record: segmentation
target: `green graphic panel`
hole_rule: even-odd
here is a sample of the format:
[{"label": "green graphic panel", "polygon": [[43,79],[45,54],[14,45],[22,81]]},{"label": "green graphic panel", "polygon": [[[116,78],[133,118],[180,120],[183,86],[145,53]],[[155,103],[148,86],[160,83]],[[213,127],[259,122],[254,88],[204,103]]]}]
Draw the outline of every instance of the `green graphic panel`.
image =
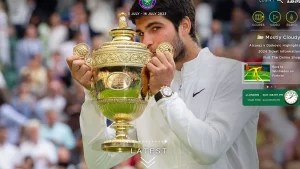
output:
[{"label": "green graphic panel", "polygon": [[[286,102],[284,97],[286,92],[290,90],[284,89],[246,89],[244,90],[243,91],[243,105],[246,106],[298,106],[300,105],[300,101],[299,100],[295,103],[291,105]],[[298,95],[300,94],[300,90],[294,90]]]}]

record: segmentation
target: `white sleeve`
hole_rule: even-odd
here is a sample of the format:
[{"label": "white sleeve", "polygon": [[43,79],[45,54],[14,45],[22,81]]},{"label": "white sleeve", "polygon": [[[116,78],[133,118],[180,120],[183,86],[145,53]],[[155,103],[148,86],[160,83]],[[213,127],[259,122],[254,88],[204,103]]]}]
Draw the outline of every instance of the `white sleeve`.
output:
[{"label": "white sleeve", "polygon": [[[132,153],[112,153],[106,152],[101,150],[101,144],[106,140],[113,138],[115,135],[115,131],[106,127],[106,118],[102,114],[99,109],[95,100],[89,96],[89,92],[85,89],[85,101],[82,107],[80,118],[80,124],[82,135],[85,161],[90,169],[98,169],[96,168],[108,169],[115,166],[121,162],[136,154]],[[136,139],[135,137],[131,139]]]},{"label": "white sleeve", "polygon": [[[158,104],[165,116],[171,128],[181,141],[183,143],[188,147],[193,154],[195,159],[201,164],[208,165],[215,163],[232,145],[246,124],[251,119],[258,115],[258,107],[247,106],[243,106],[242,101],[242,92],[245,87],[242,83],[241,67],[235,65],[226,75],[217,86],[217,91],[215,95],[210,109],[205,120],[197,119],[191,111],[187,107],[183,100],[176,93],[170,98],[160,100]],[[263,86],[261,85],[255,85],[257,89]]]}]

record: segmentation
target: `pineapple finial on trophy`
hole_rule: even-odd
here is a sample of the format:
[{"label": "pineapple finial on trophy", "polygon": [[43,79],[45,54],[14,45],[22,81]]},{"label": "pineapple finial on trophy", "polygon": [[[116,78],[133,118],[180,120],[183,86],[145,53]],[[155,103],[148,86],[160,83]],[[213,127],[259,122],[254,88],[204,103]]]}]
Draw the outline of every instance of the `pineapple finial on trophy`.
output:
[{"label": "pineapple finial on trophy", "polygon": [[128,28],[128,26],[126,18],[126,14],[122,12],[122,13],[119,14],[119,21],[118,25],[119,23],[118,27],[121,29]]},{"label": "pineapple finial on trophy", "polygon": [[123,12],[118,15],[119,16],[119,20],[118,27],[114,29],[111,30],[109,34],[113,37],[113,41],[133,41],[133,39],[136,33],[135,31],[128,27],[127,19],[126,17],[127,15]]}]

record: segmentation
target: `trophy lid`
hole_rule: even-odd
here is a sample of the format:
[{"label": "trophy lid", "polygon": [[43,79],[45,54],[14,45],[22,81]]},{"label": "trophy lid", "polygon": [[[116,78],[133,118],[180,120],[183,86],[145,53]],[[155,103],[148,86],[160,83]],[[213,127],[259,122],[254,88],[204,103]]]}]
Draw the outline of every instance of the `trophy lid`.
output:
[{"label": "trophy lid", "polygon": [[109,34],[113,37],[112,41],[103,44],[97,49],[93,51],[93,66],[97,67],[118,66],[134,66],[143,67],[146,62],[151,58],[152,54],[147,48],[144,44],[138,42],[134,42],[134,38],[136,34],[135,31],[128,27],[127,21],[125,13],[119,13],[119,23],[117,28],[111,30]]}]

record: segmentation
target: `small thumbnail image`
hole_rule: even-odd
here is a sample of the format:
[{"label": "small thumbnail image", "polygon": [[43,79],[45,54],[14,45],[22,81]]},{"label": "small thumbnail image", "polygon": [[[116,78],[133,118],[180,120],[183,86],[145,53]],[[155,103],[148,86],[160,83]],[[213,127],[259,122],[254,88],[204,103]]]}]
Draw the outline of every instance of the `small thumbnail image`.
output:
[{"label": "small thumbnail image", "polygon": [[268,64],[245,64],[244,67],[244,82],[270,82],[270,65]]}]

